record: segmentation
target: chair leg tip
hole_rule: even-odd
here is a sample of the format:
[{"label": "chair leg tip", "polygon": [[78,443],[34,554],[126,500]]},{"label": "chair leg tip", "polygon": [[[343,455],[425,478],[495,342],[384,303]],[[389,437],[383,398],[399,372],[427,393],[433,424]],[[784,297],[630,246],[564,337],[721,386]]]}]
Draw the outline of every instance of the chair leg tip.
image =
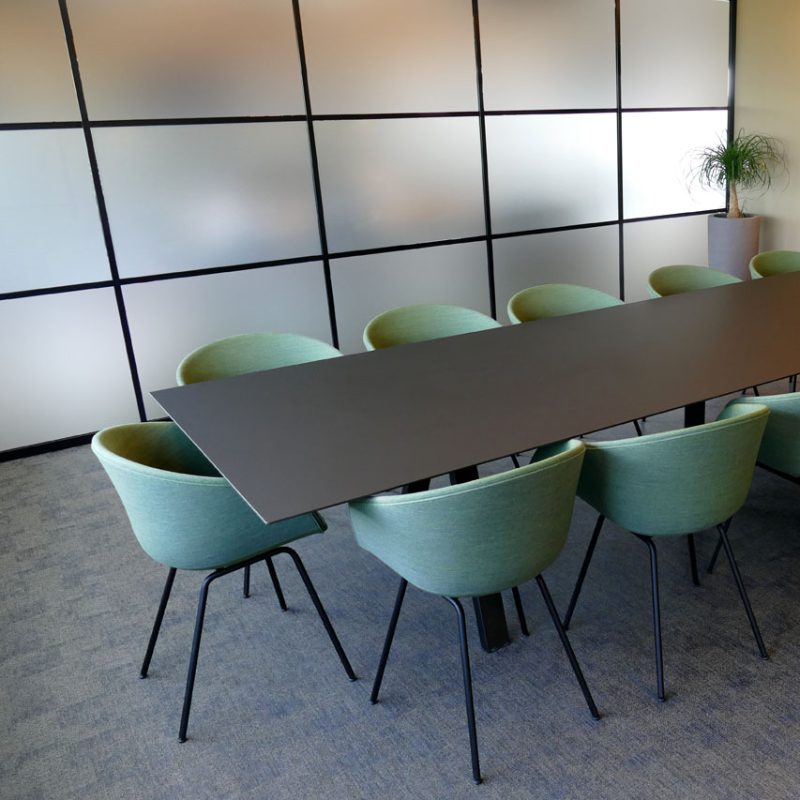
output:
[{"label": "chair leg tip", "polygon": [[479,777],[473,777],[473,781],[475,785],[480,785],[484,782],[481,776],[477,776]]},{"label": "chair leg tip", "polygon": [[180,743],[184,743],[187,741],[187,737],[185,736],[179,736],[178,738],[178,742]]}]

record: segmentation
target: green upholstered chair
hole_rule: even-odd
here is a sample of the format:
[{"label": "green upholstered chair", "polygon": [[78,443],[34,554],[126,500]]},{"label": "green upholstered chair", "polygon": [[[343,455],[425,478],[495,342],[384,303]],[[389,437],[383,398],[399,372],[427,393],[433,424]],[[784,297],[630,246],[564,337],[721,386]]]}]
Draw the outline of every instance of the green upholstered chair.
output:
[{"label": "green upholstered chair", "polygon": [[408,583],[448,600],[457,616],[473,776],[476,783],[481,782],[467,638],[463,608],[458,598],[498,593],[535,577],[593,717],[600,718],[541,574],[557,558],[567,539],[584,449],[582,442],[574,440],[553,446],[549,457],[521,468],[463,484],[411,494],[371,497],[350,503],[351,520],[357,543],[400,575],[401,580],[371,695],[372,703],[376,702]]},{"label": "green upholstered chair", "polygon": [[[176,379],[179,385],[189,384],[299,364],[341,356],[340,351],[325,342],[309,337],[287,332],[257,332],[232,336],[203,345],[184,357],[177,368]],[[265,562],[281,609],[285,611],[287,607],[278,576],[271,558],[266,558]],[[250,593],[250,565],[243,571],[243,595],[248,598]]]},{"label": "green upholstered chair", "polygon": [[375,350],[405,344],[424,341],[500,327],[500,323],[479,311],[464,307],[440,304],[419,304],[404,306],[386,311],[376,316],[366,325],[363,335],[364,344],[367,350]]},{"label": "green upholstered chair", "polygon": [[783,273],[800,271],[800,252],[785,250],[772,250],[757,254],[750,260],[749,267],[751,277],[755,279],[774,276]]},{"label": "green upholstered chair", "polygon": [[149,556],[170,568],[140,672],[142,678],[146,677],[177,570],[210,571],[201,584],[178,739],[185,742],[209,585],[216,579],[271,555],[286,554],[292,557],[348,676],[355,681],[355,676],[300,558],[287,544],[326,529],[325,521],[315,512],[268,525],[263,522],[179,429],[172,422],[151,422],[116,426],[97,433],[92,440],[92,449],[104,467],[118,493],[140,545]]},{"label": "green upholstered chair", "polygon": [[731,518],[745,502],[769,412],[765,406],[758,404],[726,407],[717,421],[693,427],[624,440],[588,443],[578,492],[600,515],[591,538],[563,624],[568,628],[604,520],[609,519],[634,534],[648,546],[650,557],[657,686],[657,698],[665,700],[656,545],[654,540],[664,536],[690,535],[715,526],[722,541],[761,656],[767,659],[767,653],[727,536]]},{"label": "green upholstered chair", "polygon": [[[593,310],[622,305],[623,301],[611,295],[596,289],[573,284],[554,283],[534,286],[521,290],[512,296],[507,305],[507,314],[512,323],[517,324]],[[634,419],[633,423],[638,435],[643,434],[638,421]]]},{"label": "green upholstered chair", "polygon": [[620,305],[624,302],[611,295],[596,289],[572,284],[555,283],[533,286],[519,291],[510,298],[507,307],[507,313],[511,323],[520,323]]},{"label": "green upholstered chair", "polygon": [[671,265],[658,268],[650,273],[648,280],[648,294],[653,298],[661,297],[741,282],[739,278],[724,272],[709,267],[689,265]]}]

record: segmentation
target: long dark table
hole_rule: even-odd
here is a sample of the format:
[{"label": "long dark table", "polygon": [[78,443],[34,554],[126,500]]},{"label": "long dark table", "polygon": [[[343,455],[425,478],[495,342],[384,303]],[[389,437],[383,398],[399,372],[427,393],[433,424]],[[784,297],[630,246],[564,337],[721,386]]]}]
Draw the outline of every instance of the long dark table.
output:
[{"label": "long dark table", "polygon": [[[466,468],[544,444],[681,407],[687,408],[687,422],[701,422],[704,400],[800,372],[800,272],[754,281],[486,331],[157,391],[153,396],[266,523]],[[504,621],[482,641],[488,648],[496,647],[505,638]]]}]

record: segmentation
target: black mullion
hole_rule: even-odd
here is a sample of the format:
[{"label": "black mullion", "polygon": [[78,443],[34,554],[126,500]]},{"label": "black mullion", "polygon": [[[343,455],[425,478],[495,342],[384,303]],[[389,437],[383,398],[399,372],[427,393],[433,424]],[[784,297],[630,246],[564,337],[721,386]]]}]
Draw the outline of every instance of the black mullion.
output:
[{"label": "black mullion", "polygon": [[56,294],[62,294],[95,289],[111,288],[115,285],[112,280],[76,284],[60,285],[48,287],[7,292],[0,293],[0,301],[26,298]]},{"label": "black mullion", "polygon": [[334,300],[331,271],[321,186],[321,181],[313,120],[306,58],[299,0],[292,0],[294,18],[301,72],[312,172],[324,275],[332,342],[335,347],[339,347],[339,339]]},{"label": "black mullion", "polygon": [[620,0],[615,0],[615,71],[617,162],[618,216],[618,235],[619,295],[621,300],[625,301],[624,225],[623,164],[622,119],[621,48],[621,27]]},{"label": "black mullion", "polygon": [[732,143],[734,136],[735,94],[736,48],[738,9],[737,0],[730,0],[729,19],[729,47],[728,70],[728,93],[727,100],[728,104],[727,131],[727,140],[729,144]]},{"label": "black mullion", "polygon": [[74,39],[66,0],[58,0],[66,41],[81,120],[96,197],[98,209],[113,285],[131,376],[138,412],[142,421],[146,420],[146,414],[141,385],[138,373],[130,330],[122,291],[108,216],[85,98]]},{"label": "black mullion", "polygon": [[497,318],[495,277],[494,270],[492,227],[488,164],[488,156],[482,66],[482,58],[479,15],[478,0],[472,0],[474,43],[476,78],[476,87],[478,103],[478,115],[480,138],[482,180],[485,221],[487,264],[490,310],[492,317]]},{"label": "black mullion", "polygon": [[83,124],[79,121],[51,121],[49,122],[25,122],[9,123],[11,122],[0,123],[0,131],[33,130],[72,129],[80,129]]}]

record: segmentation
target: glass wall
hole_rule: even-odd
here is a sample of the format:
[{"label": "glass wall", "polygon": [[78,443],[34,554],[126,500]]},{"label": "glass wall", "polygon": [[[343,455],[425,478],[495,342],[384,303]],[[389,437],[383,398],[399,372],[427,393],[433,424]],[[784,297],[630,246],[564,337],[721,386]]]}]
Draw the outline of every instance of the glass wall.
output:
[{"label": "glass wall", "polygon": [[479,308],[506,323],[505,303],[517,289],[548,280],[580,283],[640,300],[647,271],[669,261],[704,261],[704,215],[725,205],[721,194],[700,191],[687,177],[691,151],[726,135],[731,4],[717,0],[282,0],[5,0],[0,6],[0,192],[0,379],[3,385],[0,457],[10,457],[115,423],[162,415],[148,392],[173,383],[176,364],[188,350],[221,336],[256,330],[287,330],[312,335],[356,353],[365,321],[386,308],[413,302],[447,302]]}]

